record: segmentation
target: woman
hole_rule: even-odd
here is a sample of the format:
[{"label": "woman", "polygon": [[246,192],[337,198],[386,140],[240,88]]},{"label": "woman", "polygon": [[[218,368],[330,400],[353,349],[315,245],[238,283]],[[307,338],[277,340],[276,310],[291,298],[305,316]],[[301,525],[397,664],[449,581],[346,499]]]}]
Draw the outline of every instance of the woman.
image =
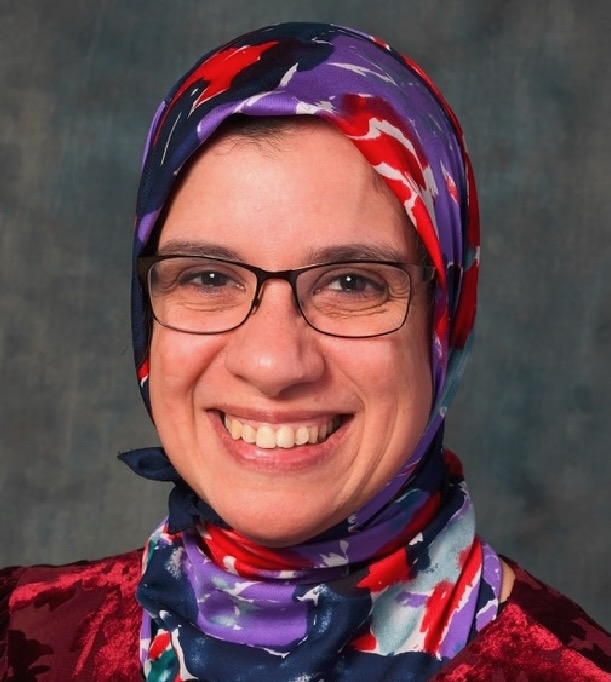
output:
[{"label": "woman", "polygon": [[378,40],[352,30],[317,24],[289,24],[258,30],[210,53],[174,87],[156,114],[148,139],[138,200],[134,249],[133,332],[140,387],[164,448],[133,451],[122,458],[145,477],[174,481],[167,519],[151,534],[139,568],[140,552],[62,568],[11,569],[2,574],[8,607],[5,629],[7,679],[186,680],[373,680],[608,679],[610,637],[577,607],[498,555],[475,534],[473,511],[458,459],[443,446],[443,420],[469,351],[474,317],[479,253],[478,215],[473,175],[457,121],[440,94],[419,68]]}]

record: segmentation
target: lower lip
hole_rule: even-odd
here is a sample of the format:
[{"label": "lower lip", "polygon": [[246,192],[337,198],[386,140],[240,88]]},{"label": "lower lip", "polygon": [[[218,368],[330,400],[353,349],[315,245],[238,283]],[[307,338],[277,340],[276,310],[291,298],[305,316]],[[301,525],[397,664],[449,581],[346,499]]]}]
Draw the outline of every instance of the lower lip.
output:
[{"label": "lower lip", "polygon": [[339,428],[324,441],[320,443],[303,445],[291,448],[261,448],[240,439],[234,440],[225,428],[222,422],[222,416],[219,412],[210,413],[216,433],[225,449],[240,466],[255,470],[280,473],[300,472],[319,468],[330,460],[334,452],[344,439],[346,435],[348,420],[344,419]]}]

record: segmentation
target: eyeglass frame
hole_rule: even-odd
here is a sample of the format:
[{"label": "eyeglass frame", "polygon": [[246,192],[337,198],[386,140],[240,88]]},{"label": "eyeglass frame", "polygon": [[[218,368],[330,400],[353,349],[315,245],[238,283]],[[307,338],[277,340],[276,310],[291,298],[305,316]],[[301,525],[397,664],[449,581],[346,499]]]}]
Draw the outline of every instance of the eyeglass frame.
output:
[{"label": "eyeglass frame", "polygon": [[[375,338],[393,333],[403,327],[407,319],[413,297],[413,293],[418,285],[433,281],[436,271],[435,267],[417,264],[371,259],[355,259],[311,264],[300,268],[271,271],[243,262],[201,254],[156,254],[137,257],[136,264],[137,273],[148,297],[152,317],[162,326],[179,332],[201,336],[210,336],[233,331],[242,326],[259,307],[261,303],[263,286],[266,281],[276,279],[288,282],[291,288],[293,299],[301,316],[312,329],[324,335],[337,338]],[[348,265],[354,263],[375,264],[388,266],[402,270],[410,279],[410,293],[403,318],[400,324],[391,330],[369,335],[345,335],[319,330],[307,317],[297,296],[296,282],[299,275],[310,270],[322,267]],[[256,278],[256,287],[249,310],[240,323],[227,329],[207,332],[186,330],[161,322],[154,312],[150,284],[150,273],[156,263],[177,258],[203,259],[240,267],[254,274]],[[421,272],[421,278],[415,286],[411,286],[412,280],[411,273],[408,268]]]}]

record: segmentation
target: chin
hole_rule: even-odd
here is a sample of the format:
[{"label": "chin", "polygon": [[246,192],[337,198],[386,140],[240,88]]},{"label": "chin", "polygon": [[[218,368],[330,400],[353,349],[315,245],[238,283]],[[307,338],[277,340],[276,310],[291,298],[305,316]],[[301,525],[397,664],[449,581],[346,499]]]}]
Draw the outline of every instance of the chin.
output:
[{"label": "chin", "polygon": [[[270,512],[261,510],[260,514],[254,510],[245,521],[243,517],[243,510],[235,514],[223,514],[220,510],[216,510],[229,526],[242,536],[259,545],[272,548],[280,548],[293,546],[305,543],[329,528],[337,522],[329,518],[322,520],[317,524],[312,523],[313,514],[308,514],[306,518],[302,516],[296,517],[277,511]],[[297,507],[293,502],[293,510]],[[263,528],[266,532],[262,533]]]}]

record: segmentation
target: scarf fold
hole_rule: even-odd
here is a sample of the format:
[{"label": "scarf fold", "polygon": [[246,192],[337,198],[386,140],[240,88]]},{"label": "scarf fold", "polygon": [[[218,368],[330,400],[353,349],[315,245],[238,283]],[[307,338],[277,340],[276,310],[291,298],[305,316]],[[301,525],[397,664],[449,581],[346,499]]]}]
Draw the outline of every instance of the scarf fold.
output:
[{"label": "scarf fold", "polygon": [[[147,680],[318,681],[427,680],[497,614],[501,580],[500,562],[495,552],[475,535],[474,513],[458,459],[443,446],[443,424],[447,408],[459,382],[471,346],[479,262],[479,223],[473,174],[457,120],[433,83],[415,64],[376,38],[348,29],[322,24],[281,24],[244,35],[204,56],[172,89],[156,113],[147,141],[138,198],[133,258],[151,251],[163,212],[181,169],[226,118],[237,113],[258,116],[311,115],[323,118],[347,135],[399,199],[428,253],[436,271],[431,352],[434,405],[424,435],[397,475],[369,502],[343,522],[306,543],[283,549],[263,548],[234,532],[179,476],[159,447],[126,453],[120,457],[140,476],[173,482],[168,517],[150,537],[143,559],[143,575],[136,595],[144,610],[141,644],[142,664]],[[132,323],[135,359],[141,391],[149,412],[148,379],[149,318],[147,297],[134,270],[132,286]]]}]

